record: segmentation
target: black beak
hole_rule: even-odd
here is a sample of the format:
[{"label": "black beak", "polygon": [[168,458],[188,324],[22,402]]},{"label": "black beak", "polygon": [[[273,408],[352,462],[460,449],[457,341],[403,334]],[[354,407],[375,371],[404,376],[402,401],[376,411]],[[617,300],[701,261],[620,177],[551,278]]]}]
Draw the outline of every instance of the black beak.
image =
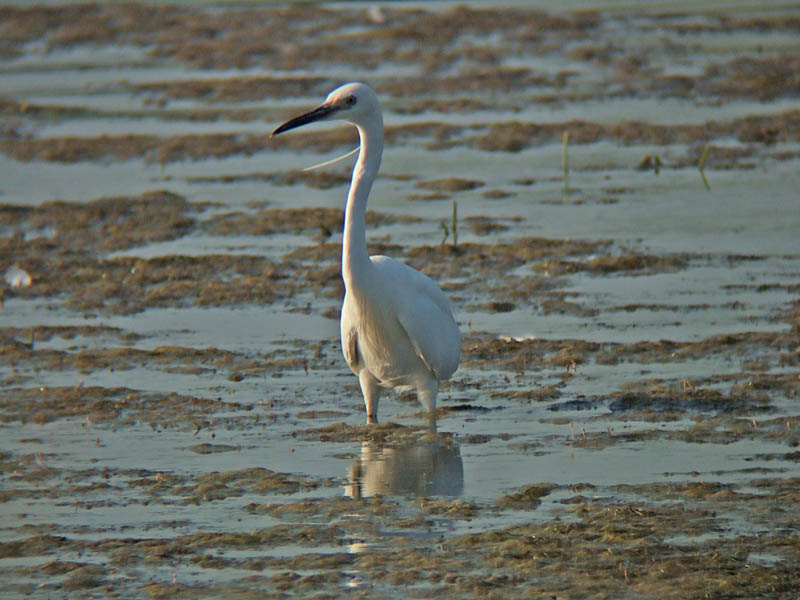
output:
[{"label": "black beak", "polygon": [[271,137],[272,137],[287,131],[307,124],[316,121],[323,120],[339,108],[331,105],[324,104],[309,112],[294,118],[281,125],[272,132]]}]

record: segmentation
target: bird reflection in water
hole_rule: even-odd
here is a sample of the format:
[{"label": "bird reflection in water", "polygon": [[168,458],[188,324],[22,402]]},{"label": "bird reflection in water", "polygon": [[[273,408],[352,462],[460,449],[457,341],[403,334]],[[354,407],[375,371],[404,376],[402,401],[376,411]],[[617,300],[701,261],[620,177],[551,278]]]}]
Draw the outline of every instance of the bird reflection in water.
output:
[{"label": "bird reflection in water", "polygon": [[345,489],[345,494],[356,499],[378,495],[395,496],[459,496],[463,490],[463,465],[458,445],[447,434],[428,434],[408,445],[384,445],[369,441],[362,442],[360,456],[355,459],[350,471],[350,480]]}]

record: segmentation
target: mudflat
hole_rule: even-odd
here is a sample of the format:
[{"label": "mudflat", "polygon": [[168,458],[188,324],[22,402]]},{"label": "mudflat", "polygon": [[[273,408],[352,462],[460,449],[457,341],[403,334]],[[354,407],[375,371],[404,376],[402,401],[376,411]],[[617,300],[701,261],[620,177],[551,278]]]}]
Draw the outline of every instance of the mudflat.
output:
[{"label": "mudflat", "polygon": [[[0,598],[769,598],[796,599],[800,593],[800,122],[800,19],[795,5],[571,3],[562,10],[493,4],[221,6],[58,2],[0,8],[0,295]],[[368,81],[382,98],[387,146],[367,217],[369,250],[401,259],[432,276],[451,298],[463,333],[462,365],[440,394],[434,431],[412,394],[382,399],[380,424],[367,426],[360,394],[339,350],[341,224],[350,164],[307,173],[301,169],[351,150],[358,141],[351,127],[320,127],[269,139],[276,124],[318,104],[329,90],[348,80]]]}]

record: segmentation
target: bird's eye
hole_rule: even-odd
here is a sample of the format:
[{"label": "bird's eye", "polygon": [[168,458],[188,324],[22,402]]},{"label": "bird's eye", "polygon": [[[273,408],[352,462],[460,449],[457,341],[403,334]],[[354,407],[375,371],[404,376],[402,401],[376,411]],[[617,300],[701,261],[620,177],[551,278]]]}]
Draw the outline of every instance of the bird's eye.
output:
[{"label": "bird's eye", "polygon": [[349,108],[355,105],[357,101],[356,97],[351,95],[347,97],[345,101],[345,105]]}]

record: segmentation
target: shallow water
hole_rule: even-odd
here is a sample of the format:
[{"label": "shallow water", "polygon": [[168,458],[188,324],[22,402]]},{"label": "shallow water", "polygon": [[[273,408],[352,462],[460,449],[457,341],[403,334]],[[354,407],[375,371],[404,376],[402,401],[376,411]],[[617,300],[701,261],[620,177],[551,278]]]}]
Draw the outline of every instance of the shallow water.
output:
[{"label": "shallow water", "polygon": [[[207,597],[309,595],[376,597],[725,597],[733,585],[754,595],[793,598],[800,591],[798,349],[800,139],[797,90],[755,73],[731,87],[737,58],[797,59],[797,28],[790,4],[772,9],[737,1],[720,14],[705,6],[623,6],[591,16],[563,11],[563,30],[537,25],[548,13],[530,13],[513,28],[499,28],[504,12],[466,14],[443,2],[434,10],[472,24],[445,44],[423,34],[412,42],[450,59],[422,66],[404,54],[413,33],[378,36],[414,17],[414,5],[398,4],[370,13],[360,5],[332,4],[327,42],[302,31],[315,20],[262,7],[250,21],[265,25],[283,20],[314,60],[304,62],[284,46],[286,65],[255,47],[246,60],[231,53],[251,39],[243,23],[230,24],[234,44],[218,34],[201,61],[190,47],[230,9],[178,8],[172,37],[143,27],[99,41],[72,28],[70,15],[55,16],[51,30],[10,44],[0,63],[3,78],[0,169],[2,271],[16,264],[30,273],[34,285],[3,291],[0,429],[0,576],[7,584],[0,597]],[[266,138],[277,122],[312,105],[343,78],[364,78],[381,94],[389,139],[369,208],[379,214],[367,233],[371,246],[429,272],[451,296],[464,337],[461,367],[442,390],[435,434],[412,394],[381,399],[381,425],[367,428],[357,382],[344,364],[338,340],[340,226],[348,166],[330,167],[339,180],[285,179],[286,174],[347,151],[352,141],[333,126],[287,140]],[[486,134],[514,122],[570,129],[568,190],[564,190],[561,136],[534,132],[489,149]],[[386,59],[384,68],[362,64],[362,44]],[[707,192],[696,162],[708,144]],[[657,125],[681,129],[673,138],[646,134]],[[692,79],[689,93],[673,87],[672,74]],[[447,228],[456,202],[458,247]],[[669,562],[688,553],[702,568]],[[22,32],[36,13],[8,26]],[[299,208],[331,209],[304,217]],[[592,135],[594,125],[621,124]],[[576,559],[558,554],[569,543]],[[644,157],[662,162],[657,174]]]}]

